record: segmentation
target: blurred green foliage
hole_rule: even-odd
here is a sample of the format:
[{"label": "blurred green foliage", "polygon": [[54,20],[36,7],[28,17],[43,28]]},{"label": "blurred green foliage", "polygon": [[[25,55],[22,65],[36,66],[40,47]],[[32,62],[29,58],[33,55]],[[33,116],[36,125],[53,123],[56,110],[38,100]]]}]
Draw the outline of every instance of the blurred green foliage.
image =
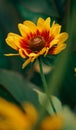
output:
[{"label": "blurred green foliage", "polygon": [[[3,71],[5,70],[3,69],[13,70],[11,71],[16,71],[22,75],[23,75],[26,81],[27,80],[28,80],[28,84],[30,82],[34,83],[35,84],[41,88],[42,84],[39,73],[36,72],[33,66],[34,65],[30,65],[23,70],[22,71],[21,66],[24,61],[19,57],[6,57],[2,54],[6,53],[15,52],[11,48],[7,46],[5,42],[5,38],[7,37],[7,33],[10,32],[19,33],[18,29],[17,27],[18,23],[22,22],[25,20],[31,20],[35,22],[36,22],[38,17],[42,17],[45,18],[49,16],[51,17],[52,21],[54,20],[62,25],[62,29],[63,31],[67,31],[69,34],[69,38],[68,43],[67,43],[70,49],[66,52],[65,56],[64,54],[60,54],[57,58],[55,65],[55,66],[47,62],[47,64],[49,64],[55,68],[54,73],[52,69],[52,71],[45,75],[48,83],[48,85],[53,84],[55,88],[54,95],[57,95],[64,104],[67,104],[73,108],[75,108],[76,106],[76,78],[75,74],[74,69],[76,66],[76,42],[75,38],[76,32],[75,26],[76,22],[76,1],[74,0],[59,0],[37,0],[39,1],[33,0],[0,0],[0,70],[1,68],[0,75],[0,85],[1,83],[0,90],[0,95],[2,96],[7,95],[5,98],[8,97],[8,99],[11,99],[11,97],[9,97],[6,91],[3,88],[2,90],[2,86],[8,90],[14,96],[19,92],[15,90],[20,84],[19,83],[19,79],[17,82],[17,77],[14,77],[10,76],[12,72]],[[24,95],[28,95],[26,92],[28,89],[27,84],[25,80],[24,85],[27,87],[26,88],[27,88]],[[21,89],[20,87],[23,86],[22,84],[17,90],[19,90],[21,95]],[[55,85],[53,80],[51,82],[51,79],[57,80],[56,81]],[[18,100],[20,100],[22,100],[20,96],[20,98],[19,97],[18,95]],[[56,83],[58,83],[57,87],[59,88],[56,88]],[[63,75],[62,78],[61,80],[61,75]],[[50,59],[52,62],[52,57]],[[27,99],[29,100],[30,98],[28,97]],[[33,93],[29,94],[32,96],[31,94]],[[33,96],[35,99],[34,95]]]},{"label": "blurred green foliage", "polygon": [[2,93],[0,91],[0,95],[8,100],[12,99],[11,100],[12,102],[16,102],[16,100],[18,104],[18,102],[20,103],[26,101],[31,102],[35,105],[37,106],[38,102],[37,103],[38,99],[37,101],[37,95],[33,90],[35,87],[36,89],[36,86],[26,81],[25,80],[21,75],[16,72],[4,70],[0,70],[0,84],[3,86],[0,86]]}]

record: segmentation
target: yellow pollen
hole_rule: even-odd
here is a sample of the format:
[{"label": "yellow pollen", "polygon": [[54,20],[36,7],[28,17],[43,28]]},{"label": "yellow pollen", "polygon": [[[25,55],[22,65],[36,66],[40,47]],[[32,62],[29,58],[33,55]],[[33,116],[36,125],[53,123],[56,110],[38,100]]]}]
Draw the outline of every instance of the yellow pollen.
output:
[{"label": "yellow pollen", "polygon": [[38,36],[33,38],[32,38],[29,43],[30,49],[33,51],[40,51],[45,45],[45,41],[43,37]]}]

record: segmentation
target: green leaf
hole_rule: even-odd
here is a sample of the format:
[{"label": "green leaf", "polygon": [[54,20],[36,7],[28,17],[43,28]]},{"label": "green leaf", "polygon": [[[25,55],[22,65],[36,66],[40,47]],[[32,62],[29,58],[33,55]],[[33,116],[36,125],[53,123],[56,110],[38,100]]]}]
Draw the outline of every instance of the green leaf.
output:
[{"label": "green leaf", "polygon": [[23,111],[25,110],[23,109],[21,103],[17,101],[14,97],[5,87],[6,86],[4,86],[0,84],[0,97],[1,97],[7,100],[8,101],[9,101],[15,104]]},{"label": "green leaf", "polygon": [[32,103],[37,106],[38,104],[38,100],[37,95],[35,91],[33,91],[33,88],[36,88],[36,86],[26,81],[19,73],[6,70],[0,70],[0,84],[4,86],[6,90],[10,92],[17,101],[21,103],[25,101],[31,102]]},{"label": "green leaf", "polygon": [[[48,113],[52,115],[55,114],[53,110],[49,100],[48,99],[46,94],[41,92],[42,91],[40,91],[36,89],[34,89],[35,93],[36,91],[38,95],[38,99],[40,103],[44,108],[45,106],[45,108],[48,112]],[[60,101],[57,97],[54,96],[50,96],[52,100],[54,106],[56,110],[56,112],[60,112],[62,109],[62,105]]]},{"label": "green leaf", "polygon": [[15,103],[16,101],[12,95],[10,94],[12,93],[8,93],[10,92],[6,89],[5,88],[4,86],[0,84],[0,97],[5,98],[5,99]]}]

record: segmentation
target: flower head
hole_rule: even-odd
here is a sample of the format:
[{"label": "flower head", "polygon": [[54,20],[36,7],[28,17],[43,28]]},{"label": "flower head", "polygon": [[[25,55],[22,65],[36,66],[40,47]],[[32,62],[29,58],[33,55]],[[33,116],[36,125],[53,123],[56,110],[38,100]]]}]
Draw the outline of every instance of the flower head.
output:
[{"label": "flower head", "polygon": [[49,116],[44,119],[41,124],[40,129],[41,130],[61,130],[63,128],[64,122],[63,118],[59,115],[52,115],[54,116]]},{"label": "flower head", "polygon": [[[33,126],[36,122],[38,113],[37,112],[33,105],[32,105],[29,103],[25,103],[23,106],[24,111],[22,111],[19,107],[14,104],[13,104],[10,102],[9,102],[2,98],[0,98],[0,130],[31,130]],[[30,108],[31,110],[33,112],[30,112]]]},{"label": "flower head", "polygon": [[49,17],[45,20],[41,18],[38,19],[37,24],[36,26],[33,22],[29,21],[24,21],[23,24],[18,24],[18,27],[21,34],[21,36],[18,35],[13,33],[9,33],[6,39],[6,42],[9,46],[18,51],[18,54],[5,54],[8,56],[16,55],[20,55],[23,58],[27,58],[27,59],[24,63],[22,67],[23,68],[27,66],[30,62],[32,62],[41,55],[42,55],[46,56],[48,53],[54,55],[52,54],[57,54],[61,52],[66,46],[66,44],[64,43],[67,39],[68,38],[68,34],[66,32],[60,33],[61,29],[61,25],[57,24],[58,23],[53,22],[52,26],[50,26],[50,19]]},{"label": "flower head", "polygon": [[59,112],[55,114],[57,115],[51,115],[47,116],[47,114],[45,117],[41,118],[39,123],[38,124],[39,118],[38,119],[39,115],[39,114],[35,107],[32,104],[28,103],[24,103],[22,106],[22,107],[24,110],[24,111],[14,104],[5,100],[6,99],[0,98],[0,130],[33,130],[34,127],[35,129],[36,130],[60,130],[64,129],[69,130],[70,127],[70,130],[76,130],[76,118],[75,114],[71,112],[71,110],[67,107],[63,107],[63,109]]},{"label": "flower head", "polygon": [[[4,99],[0,98],[0,130],[32,130],[32,129],[36,124],[38,120],[38,113],[34,106],[32,104],[28,103],[23,104],[24,113],[22,110],[21,112],[21,109],[19,107],[14,104],[11,104],[13,103],[7,101]],[[41,121],[37,128],[37,129],[42,130],[61,130],[61,129],[63,125],[63,120],[60,116],[54,115],[55,116],[50,117],[52,116],[47,117]]]}]

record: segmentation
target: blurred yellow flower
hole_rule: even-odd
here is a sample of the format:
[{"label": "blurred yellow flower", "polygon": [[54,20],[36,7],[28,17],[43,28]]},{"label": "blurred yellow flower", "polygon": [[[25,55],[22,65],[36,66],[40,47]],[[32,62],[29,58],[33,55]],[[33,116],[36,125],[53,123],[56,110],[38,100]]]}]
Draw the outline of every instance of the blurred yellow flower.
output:
[{"label": "blurred yellow flower", "polygon": [[[19,109],[20,108],[15,105],[9,102],[8,102],[5,100],[1,98],[0,99],[0,130],[31,130],[33,125],[34,124],[36,123],[38,112],[37,114],[36,110],[31,104],[27,103],[23,105],[25,111],[24,112]],[[30,109],[32,110],[32,115],[30,110]],[[26,105],[26,109],[25,107]]]},{"label": "blurred yellow flower", "polygon": [[9,33],[6,39],[6,42],[9,46],[18,51],[18,54],[5,54],[8,56],[19,55],[23,58],[27,58],[27,59],[24,63],[22,67],[23,68],[27,66],[30,62],[32,62],[41,55],[42,55],[46,56],[48,53],[51,54],[57,54],[61,52],[66,46],[66,44],[64,43],[67,39],[68,38],[68,34],[66,32],[60,33],[61,29],[61,25],[57,24],[58,23],[53,22],[52,26],[50,28],[50,17],[48,17],[45,21],[43,18],[39,18],[37,22],[37,24],[36,26],[33,22],[29,21],[24,21],[23,24],[19,23],[18,26],[19,30],[21,34],[21,36],[18,35],[13,33]]},{"label": "blurred yellow flower", "polygon": [[58,115],[53,115],[55,116],[49,116],[44,119],[41,124],[40,129],[41,130],[61,130],[64,124],[63,122],[63,118],[62,117]]},{"label": "blurred yellow flower", "polygon": [[76,130],[76,118],[75,113],[71,113],[73,112],[66,106],[63,107],[62,111],[59,112],[53,115],[46,116],[42,118],[42,115],[40,119],[39,114],[38,112],[32,104],[28,103],[24,103],[22,106],[22,107],[24,110],[23,112],[19,107],[14,104],[13,104],[10,102],[9,102],[2,98],[0,98],[0,130],[34,130],[32,129],[37,130],[61,130],[65,128],[67,130],[69,130],[70,127],[70,130]]},{"label": "blurred yellow flower", "polygon": [[[24,111],[23,111],[17,106],[9,102],[8,102],[4,99],[0,98],[0,130],[32,130],[32,129],[36,124],[38,120],[38,113],[32,104],[27,103],[26,102],[23,106]],[[46,117],[40,122],[40,124],[37,128],[37,129],[42,130],[61,130],[61,129],[63,126],[63,119],[60,117],[62,116],[56,115],[52,116]]]}]

